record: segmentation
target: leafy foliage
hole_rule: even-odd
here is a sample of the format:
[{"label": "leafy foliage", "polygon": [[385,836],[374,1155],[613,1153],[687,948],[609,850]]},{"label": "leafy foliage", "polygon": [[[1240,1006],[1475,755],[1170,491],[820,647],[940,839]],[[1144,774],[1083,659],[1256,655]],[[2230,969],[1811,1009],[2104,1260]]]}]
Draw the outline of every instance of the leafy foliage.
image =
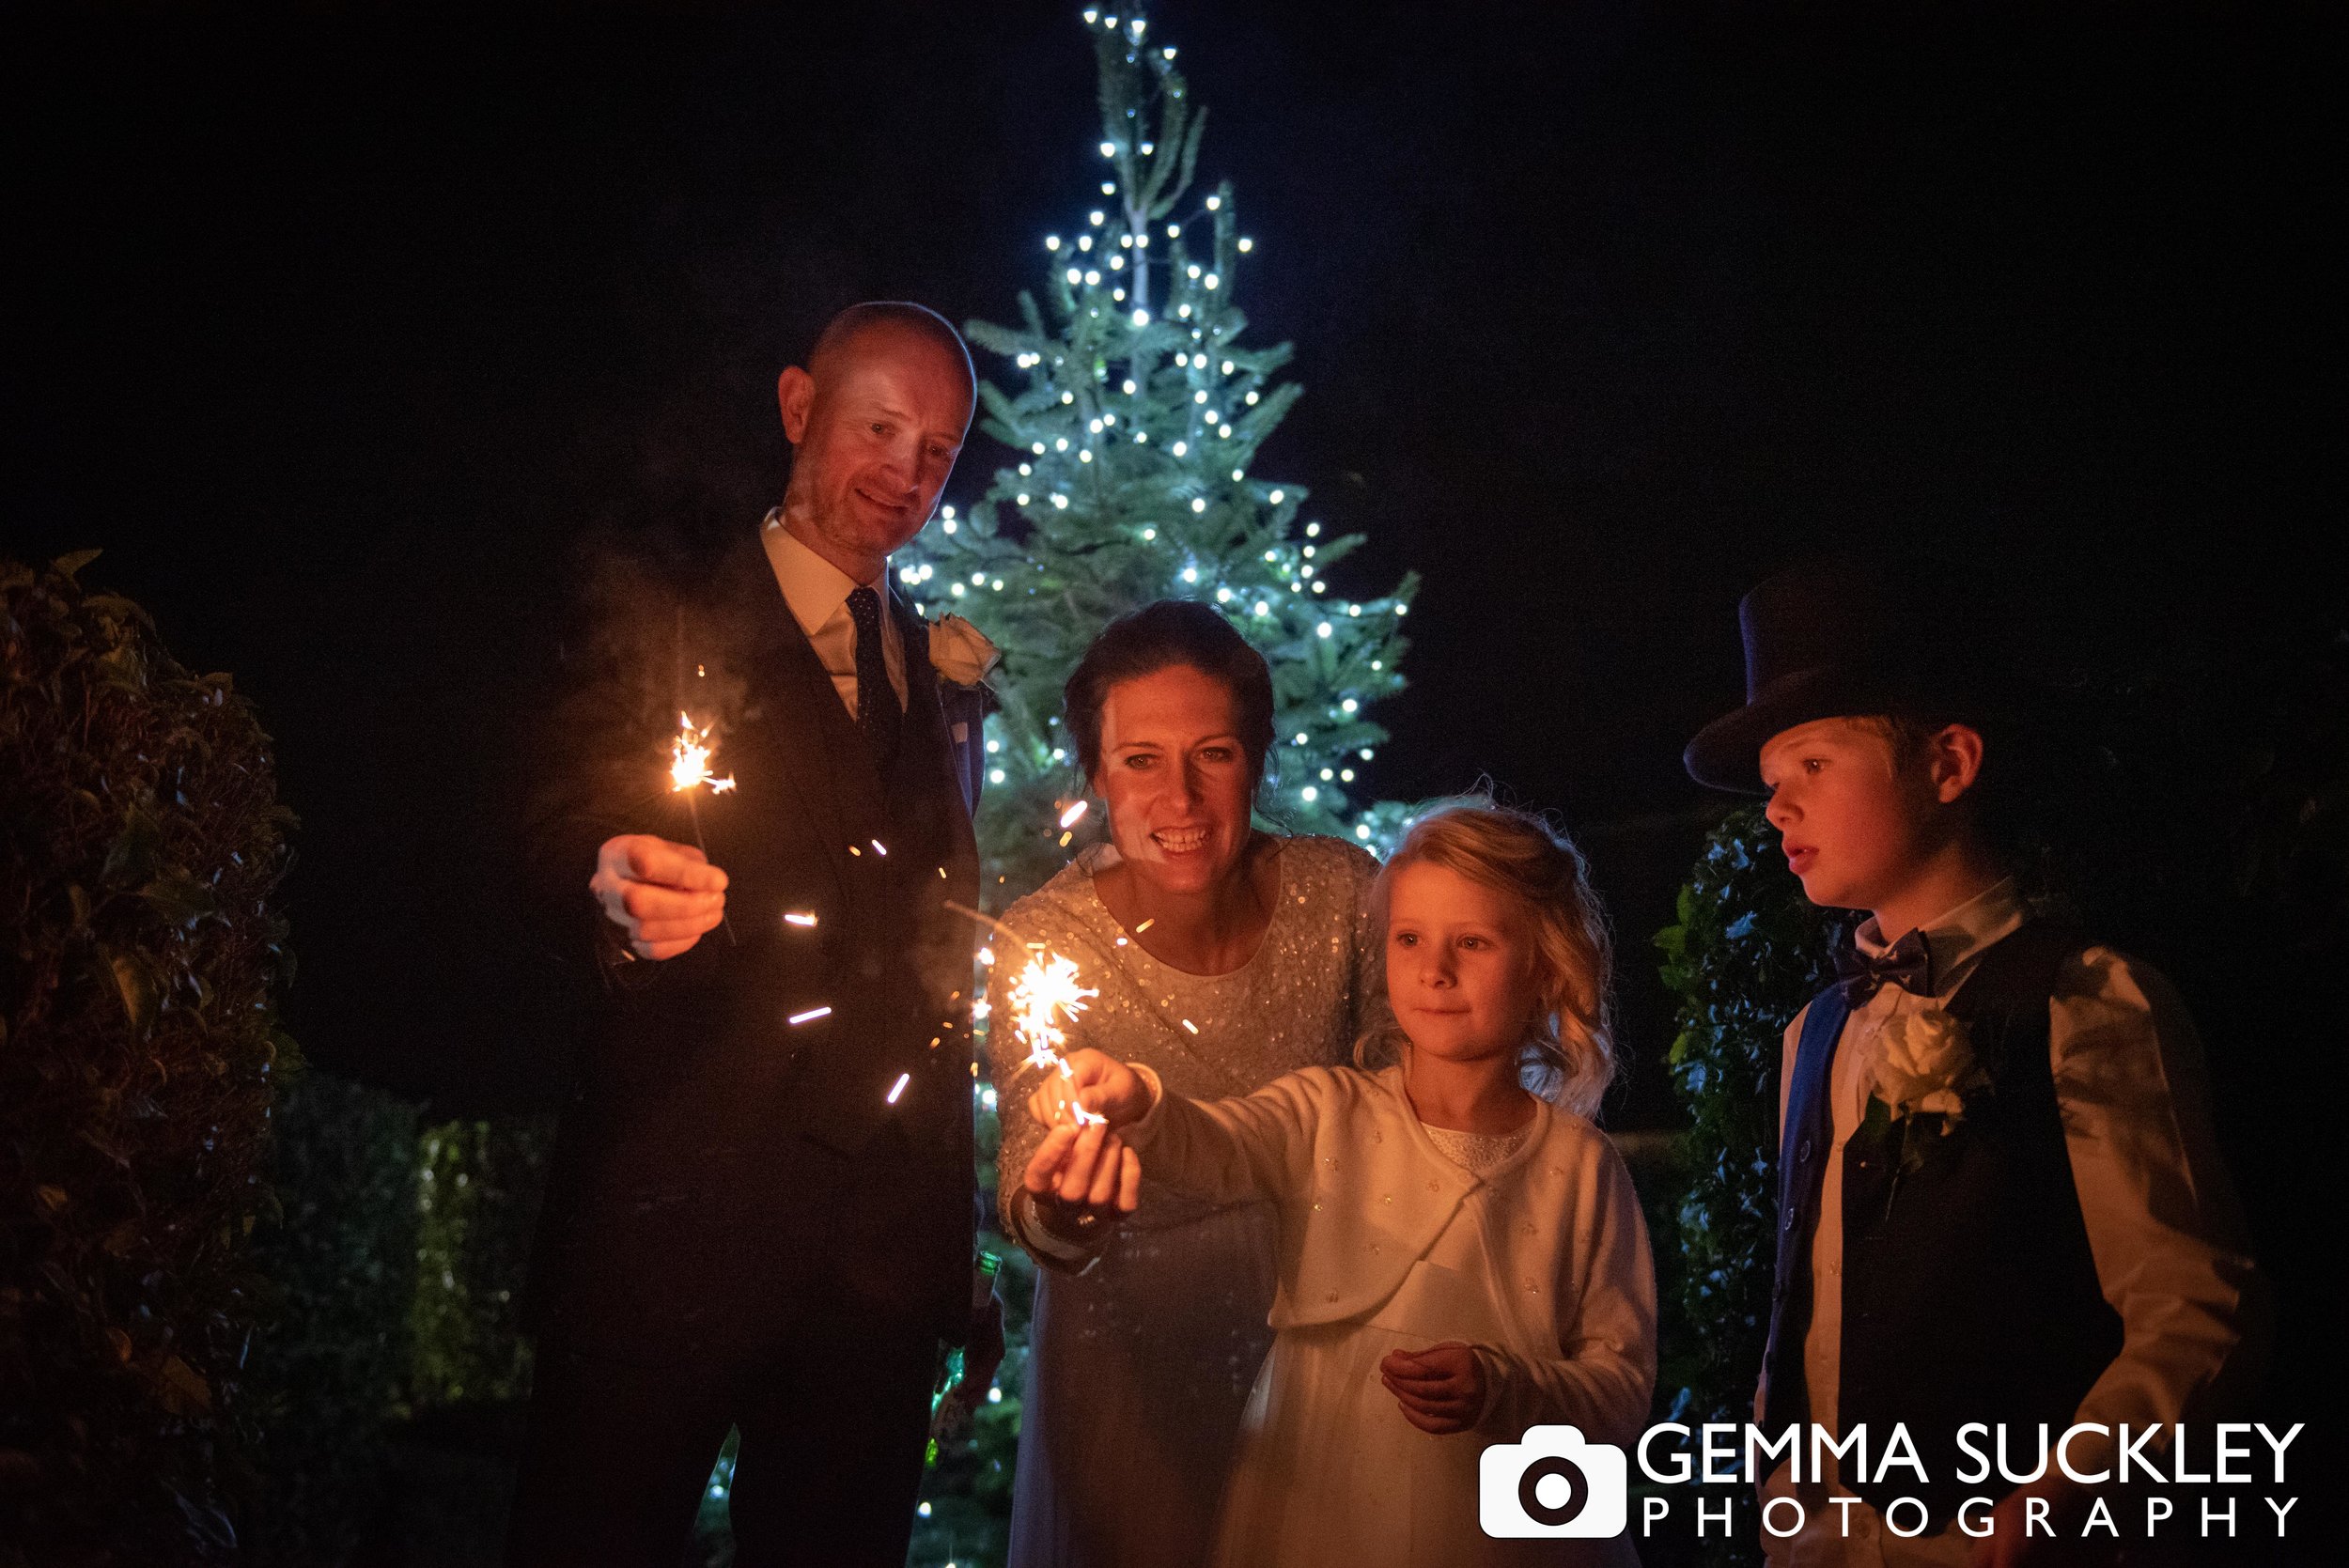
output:
[{"label": "leafy foliage", "polygon": [[1830,979],[1834,918],[1808,902],[1779,851],[1779,836],[1756,805],[1734,811],[1712,833],[1677,902],[1677,924],[1657,934],[1665,986],[1680,999],[1669,1064],[1692,1123],[1687,1137],[1688,1183],[1677,1214],[1683,1274],[1674,1343],[1688,1421],[1742,1420],[1750,1405],[1766,1330],[1774,1247],[1777,1096],[1782,1032],[1797,1011]]},{"label": "leafy foliage", "polygon": [[0,560],[0,884],[8,945],[0,959],[0,1540],[38,1560],[147,1564],[226,1559],[236,1545],[223,1478],[237,1470],[241,1366],[258,1307],[248,1238],[263,1210],[268,1123],[276,1082],[296,1053],[275,1024],[272,993],[290,974],[283,924],[270,902],[286,864],[290,815],[278,802],[269,739],[226,675],[193,675],[170,656],[139,606],[77,583],[88,551],[40,569]]},{"label": "leafy foliage", "polygon": [[551,1127],[544,1120],[449,1122],[425,1129],[418,1147],[413,1203],[419,1219],[412,1326],[415,1352],[410,1396],[418,1405],[521,1401],[527,1396],[532,1355],[521,1323],[521,1300],[552,1140]]},{"label": "leafy foliage", "polygon": [[1302,518],[1306,489],[1250,473],[1258,450],[1302,393],[1275,380],[1290,347],[1249,347],[1235,294],[1253,242],[1240,234],[1228,183],[1197,199],[1191,188],[1206,113],[1193,107],[1172,49],[1150,39],[1143,18],[1089,13],[1097,54],[1107,191],[1071,239],[1050,236],[1044,306],[1023,291],[1018,327],[969,323],[971,340],[1012,363],[1015,385],[981,384],[986,429],[1016,455],[966,519],[950,509],[899,562],[901,581],[932,610],[966,614],[1003,649],[978,831],[999,904],[1028,891],[1058,869],[1066,850],[1050,825],[1083,787],[1058,720],[1062,688],[1092,638],[1112,619],[1163,597],[1216,603],[1273,666],[1278,742],[1264,811],[1285,828],[1382,844],[1401,822],[1401,807],[1353,808],[1355,769],[1387,736],[1366,710],[1401,688],[1402,624],[1417,583],[1409,575],[1389,595],[1358,603],[1329,597],[1326,571],[1361,542]]},{"label": "leafy foliage", "polygon": [[253,1560],[296,1568],[319,1568],[347,1560],[382,1503],[389,1472],[385,1419],[407,1397],[411,1364],[410,1314],[416,1275],[418,1130],[414,1108],[392,1095],[312,1070],[282,1096],[276,1117],[274,1176],[280,1217],[257,1234],[258,1260],[273,1286],[267,1325],[255,1341],[251,1362],[261,1436],[258,1464],[267,1505],[254,1510],[247,1545]]}]

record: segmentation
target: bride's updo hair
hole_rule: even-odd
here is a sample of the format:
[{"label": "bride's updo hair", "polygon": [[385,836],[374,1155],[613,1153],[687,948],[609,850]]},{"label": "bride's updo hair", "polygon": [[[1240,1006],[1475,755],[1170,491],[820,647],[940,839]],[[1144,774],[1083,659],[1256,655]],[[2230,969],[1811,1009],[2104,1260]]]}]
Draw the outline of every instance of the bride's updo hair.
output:
[{"label": "bride's updo hair", "polygon": [[[1570,839],[1541,817],[1476,797],[1443,803],[1417,817],[1374,883],[1372,915],[1383,953],[1392,880],[1404,866],[1420,863],[1439,866],[1501,894],[1517,908],[1530,947],[1539,1004],[1520,1063],[1526,1087],[1578,1115],[1593,1116],[1614,1073],[1610,987],[1611,941],[1603,909],[1589,882],[1585,858]],[[1399,1060],[1408,1038],[1381,996],[1378,1023],[1361,1038],[1355,1051],[1357,1064],[1371,1070]]]},{"label": "bride's updo hair", "polygon": [[1232,696],[1236,736],[1245,752],[1252,783],[1261,784],[1273,738],[1274,701],[1269,669],[1264,658],[1215,609],[1196,601],[1159,600],[1111,622],[1089,645],[1065,688],[1065,718],[1084,779],[1092,781],[1101,761],[1101,719],[1107,694],[1113,685],[1176,666],[1189,666],[1226,686]]}]

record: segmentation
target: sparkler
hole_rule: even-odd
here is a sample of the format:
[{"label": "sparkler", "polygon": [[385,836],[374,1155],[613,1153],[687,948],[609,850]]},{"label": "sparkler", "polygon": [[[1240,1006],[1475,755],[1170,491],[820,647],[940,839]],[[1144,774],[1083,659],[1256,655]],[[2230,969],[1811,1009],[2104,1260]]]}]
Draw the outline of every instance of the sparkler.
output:
[{"label": "sparkler", "polygon": [[[672,739],[671,791],[685,795],[696,846],[707,860],[707,846],[698,814],[698,790],[705,785],[714,794],[727,793],[737,786],[733,775],[713,779],[710,767],[714,750],[709,740],[709,726],[696,726],[688,713],[680,712],[679,731]],[[723,918],[729,944],[739,946],[728,915]]]},{"label": "sparkler", "polygon": [[[1061,1052],[1068,1041],[1066,1026],[1099,992],[1081,984],[1081,972],[1075,961],[1038,943],[1027,941],[1002,922],[974,909],[948,900],[946,908],[992,928],[1028,952],[1029,958],[1009,986],[1006,995],[1011,1024],[1028,1049],[1027,1065],[1056,1070],[1063,1080],[1073,1080],[1073,1071]],[[1064,1102],[1073,1119],[1080,1126],[1107,1120],[1070,1098]]]},{"label": "sparkler", "polygon": [[[709,725],[696,726],[684,708],[682,670],[685,642],[685,610],[681,603],[677,612],[677,701],[680,710],[679,732],[672,738],[670,771],[672,792],[685,795],[696,846],[708,860],[707,846],[698,813],[698,790],[706,785],[713,795],[730,792],[737,784],[731,774],[720,779],[712,776],[711,764],[715,749],[709,738]],[[739,946],[729,915],[722,917],[730,946]],[[695,663],[695,678],[707,678],[706,663]]]}]

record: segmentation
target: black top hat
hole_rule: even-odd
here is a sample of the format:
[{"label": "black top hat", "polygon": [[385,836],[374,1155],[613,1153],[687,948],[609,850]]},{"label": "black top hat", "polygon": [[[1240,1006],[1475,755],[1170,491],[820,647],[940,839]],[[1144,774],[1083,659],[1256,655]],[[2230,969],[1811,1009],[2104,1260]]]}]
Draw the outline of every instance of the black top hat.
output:
[{"label": "black top hat", "polygon": [[1972,638],[1951,623],[1949,583],[1929,582],[1917,571],[1897,569],[1885,563],[1839,557],[1781,572],[1749,592],[1738,606],[1747,674],[1746,706],[1705,725],[1687,747],[1683,761],[1693,779],[1714,787],[1749,793],[1763,791],[1758,754],[1769,737],[1805,722],[1838,716],[1880,715],[1955,720],[1964,717],[1989,695],[1986,679],[1972,659]]}]

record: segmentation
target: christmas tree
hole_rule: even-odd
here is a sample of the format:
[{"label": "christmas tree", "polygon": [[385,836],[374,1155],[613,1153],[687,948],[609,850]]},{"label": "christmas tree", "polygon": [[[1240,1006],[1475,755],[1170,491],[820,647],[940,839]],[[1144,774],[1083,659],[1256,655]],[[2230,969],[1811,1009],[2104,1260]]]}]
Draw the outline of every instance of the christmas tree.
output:
[{"label": "christmas tree", "polygon": [[1256,247],[1239,230],[1230,184],[1192,195],[1205,112],[1191,103],[1173,49],[1151,38],[1143,16],[1083,11],[1097,52],[1102,120],[1100,193],[1066,235],[1048,235],[1044,304],[1023,290],[1018,328],[971,322],[970,339],[1010,362],[1011,387],[981,382],[984,428],[1018,455],[967,516],[949,506],[899,562],[900,579],[926,613],[964,614],[1003,648],[978,831],[997,907],[1054,873],[1099,820],[1064,821],[1086,788],[1060,726],[1061,689],[1093,636],[1112,618],[1164,597],[1217,604],[1272,666],[1278,738],[1258,805],[1268,827],[1385,846],[1404,815],[1395,803],[1356,804],[1357,768],[1387,736],[1367,710],[1401,687],[1402,627],[1417,577],[1375,600],[1350,601],[1331,596],[1325,573],[1361,541],[1304,518],[1305,488],[1252,473],[1253,457],[1302,392],[1273,380],[1290,346],[1248,347],[1236,287]]}]

